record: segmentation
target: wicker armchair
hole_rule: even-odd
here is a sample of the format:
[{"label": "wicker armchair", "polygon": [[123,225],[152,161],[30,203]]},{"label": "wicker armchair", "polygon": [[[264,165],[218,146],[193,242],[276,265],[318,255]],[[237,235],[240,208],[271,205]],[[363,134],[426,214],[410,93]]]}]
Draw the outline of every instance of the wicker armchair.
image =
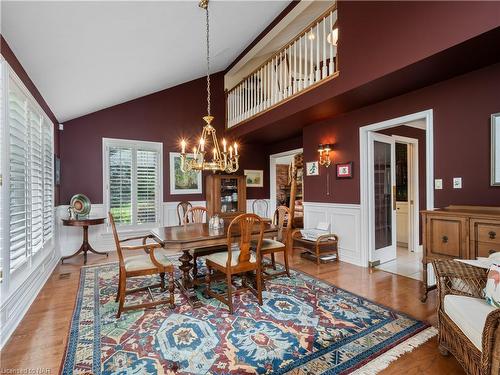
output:
[{"label": "wicker armchair", "polygon": [[[435,260],[433,264],[436,276],[439,296],[438,309],[439,351],[446,356],[450,351],[468,374],[493,375],[500,375],[500,310],[489,306],[482,299],[487,276],[487,269],[475,267],[461,262],[450,260]],[[475,335],[470,332],[474,327],[479,330]],[[482,336],[479,335],[483,319]]]}]

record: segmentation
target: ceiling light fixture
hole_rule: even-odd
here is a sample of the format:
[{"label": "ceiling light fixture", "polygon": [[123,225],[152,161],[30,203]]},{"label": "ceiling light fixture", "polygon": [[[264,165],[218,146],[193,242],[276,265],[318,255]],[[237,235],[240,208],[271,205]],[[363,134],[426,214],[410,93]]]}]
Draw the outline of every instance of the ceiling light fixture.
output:
[{"label": "ceiling light fixture", "polygon": [[[203,127],[198,145],[193,148],[193,155],[188,157],[186,153],[187,142],[183,139],[181,142],[181,171],[185,172],[194,170],[197,171],[209,170],[215,172],[220,171],[228,173],[236,172],[239,168],[239,162],[238,145],[235,141],[233,145],[229,145],[224,138],[222,141],[223,151],[220,150],[215,129],[212,125],[214,118],[211,114],[210,77],[210,55],[209,32],[209,17],[208,0],[201,0],[198,5],[206,11],[206,44],[207,84],[207,115],[202,118],[206,123]],[[205,160],[205,157],[210,147],[212,147],[211,153],[213,157],[211,161]]]}]

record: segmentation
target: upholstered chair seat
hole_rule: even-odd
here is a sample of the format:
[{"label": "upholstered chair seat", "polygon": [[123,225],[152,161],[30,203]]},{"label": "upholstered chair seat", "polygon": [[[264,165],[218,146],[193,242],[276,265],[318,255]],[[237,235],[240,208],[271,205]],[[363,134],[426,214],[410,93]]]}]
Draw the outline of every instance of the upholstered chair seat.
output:
[{"label": "upholstered chair seat", "polygon": [[[157,267],[152,261],[149,254],[140,254],[142,255],[129,256],[124,259],[125,268],[127,272],[149,269],[156,269]],[[154,254],[157,261],[165,267],[170,266],[174,265],[168,260],[168,256],[166,251],[162,249],[156,249],[155,254]]]},{"label": "upholstered chair seat", "polygon": [[[221,266],[226,266],[228,257],[228,253],[226,252],[222,252],[218,253],[212,254],[206,257],[206,259]],[[234,249],[236,250],[232,250],[231,262],[231,266],[235,267],[238,263],[239,256],[240,254],[240,250],[238,249]],[[255,254],[251,253],[249,262],[251,263],[255,263],[256,262],[256,258]]]}]

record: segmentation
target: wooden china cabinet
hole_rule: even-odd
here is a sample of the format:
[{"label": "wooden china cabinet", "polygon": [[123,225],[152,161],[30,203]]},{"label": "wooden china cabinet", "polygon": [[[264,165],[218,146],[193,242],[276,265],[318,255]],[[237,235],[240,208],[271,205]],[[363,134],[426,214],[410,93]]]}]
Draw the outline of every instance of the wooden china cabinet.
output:
[{"label": "wooden china cabinet", "polygon": [[239,215],[246,212],[246,183],[245,176],[237,175],[225,175],[213,174],[206,177],[206,197],[208,214],[209,218],[216,214],[226,220],[230,220]]}]

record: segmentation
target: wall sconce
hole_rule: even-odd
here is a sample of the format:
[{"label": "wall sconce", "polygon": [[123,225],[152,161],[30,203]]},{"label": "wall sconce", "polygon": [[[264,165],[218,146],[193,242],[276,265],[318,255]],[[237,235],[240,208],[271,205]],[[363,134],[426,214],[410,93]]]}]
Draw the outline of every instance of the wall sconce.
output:
[{"label": "wall sconce", "polygon": [[331,144],[321,144],[318,146],[319,160],[319,164],[326,167],[327,168],[329,167],[331,163],[330,152],[332,151],[333,145]]}]

